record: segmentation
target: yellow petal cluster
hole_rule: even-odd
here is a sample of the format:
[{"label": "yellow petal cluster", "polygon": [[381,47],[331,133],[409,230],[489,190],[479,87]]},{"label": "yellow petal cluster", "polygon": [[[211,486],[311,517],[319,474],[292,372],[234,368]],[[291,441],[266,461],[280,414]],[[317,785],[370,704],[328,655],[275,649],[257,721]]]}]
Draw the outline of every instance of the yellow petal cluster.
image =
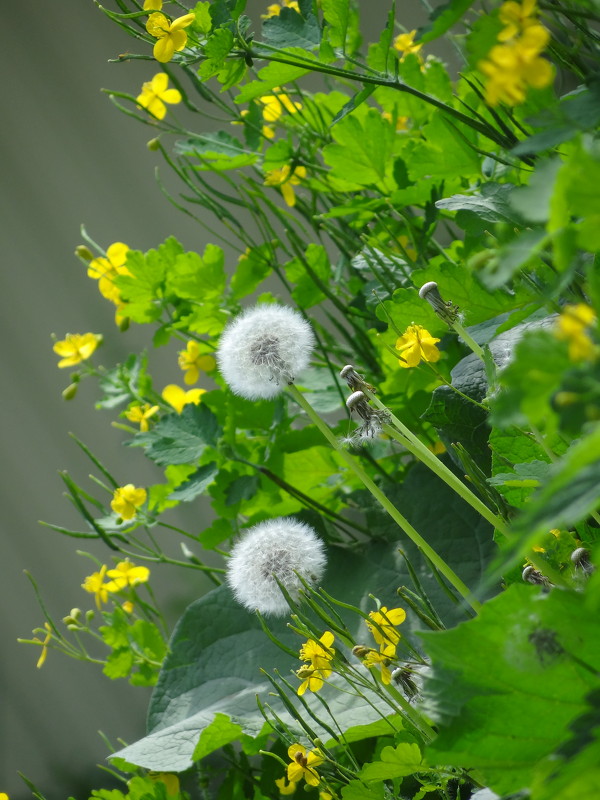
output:
[{"label": "yellow petal cluster", "polygon": [[193,23],[195,15],[190,13],[171,21],[162,12],[156,12],[150,15],[146,24],[146,31],[157,40],[153,49],[153,54],[156,60],[162,63],[169,62],[175,53],[184,49],[187,42],[187,34],[184,29]]},{"label": "yellow petal cluster", "polygon": [[126,266],[127,254],[130,248],[122,242],[115,242],[108,247],[105,257],[99,257],[92,260],[88,267],[88,276],[93,279],[98,280],[98,287],[101,294],[119,308],[122,303],[121,295],[113,280],[121,275],[131,275]]},{"label": "yellow petal cluster", "polygon": [[402,636],[396,629],[406,618],[406,613],[404,609],[400,608],[388,609],[384,605],[377,611],[369,613],[369,621],[365,621],[377,644],[382,645],[386,645],[390,643],[396,645]]},{"label": "yellow petal cluster", "polygon": [[303,695],[307,690],[316,692],[323,686],[324,680],[332,673],[331,662],[336,652],[332,647],[334,636],[330,631],[325,631],[318,641],[311,639],[302,645],[300,652],[300,660],[310,663],[298,669],[296,674],[303,681],[297,691],[299,696]]},{"label": "yellow petal cluster", "polygon": [[118,487],[114,492],[111,504],[111,508],[122,520],[129,520],[135,517],[138,509],[146,502],[147,496],[146,490],[142,488],[137,488],[132,484],[128,484],[122,487]]},{"label": "yellow petal cluster", "polygon": [[596,321],[596,316],[592,307],[584,303],[565,306],[562,312],[556,321],[555,334],[558,339],[568,342],[568,351],[569,359],[574,362],[593,359],[598,353],[598,348],[587,331]]},{"label": "yellow petal cluster", "polygon": [[140,432],[147,432],[149,429],[149,424],[148,420],[159,411],[159,405],[142,404],[134,405],[123,414],[129,421],[140,424]]},{"label": "yellow petal cluster", "polygon": [[276,86],[273,95],[267,95],[259,97],[259,101],[263,106],[263,117],[266,123],[276,122],[282,115],[286,111],[292,114],[300,110],[303,106],[300,102],[289,100],[291,99]]},{"label": "yellow petal cluster", "polygon": [[285,202],[290,207],[295,206],[296,198],[293,187],[300,184],[302,179],[306,177],[306,169],[302,166],[296,166],[293,171],[291,165],[285,164],[284,166],[267,172],[265,176],[264,186],[276,186],[280,188]]},{"label": "yellow petal cluster", "polygon": [[391,672],[389,665],[396,655],[396,645],[390,643],[380,645],[380,650],[370,649],[363,659],[363,664],[368,667],[379,667],[381,671],[381,679],[384,685],[389,685],[391,682]]},{"label": "yellow petal cluster", "polygon": [[292,744],[288,749],[288,755],[292,762],[287,768],[287,776],[290,783],[298,783],[303,777],[307,784],[311,786],[316,786],[320,783],[320,778],[315,768],[323,762],[323,757],[319,750],[313,750],[307,753],[306,748],[300,744]]},{"label": "yellow petal cluster", "polygon": [[399,361],[400,366],[405,368],[417,366],[421,360],[428,362],[437,362],[441,356],[440,352],[436,346],[440,339],[433,337],[422,325],[410,325],[403,335],[396,341],[395,349],[400,354]]},{"label": "yellow petal cluster", "polygon": [[160,120],[164,118],[167,110],[165,104],[177,104],[181,102],[182,98],[181,93],[176,89],[169,89],[168,86],[169,77],[165,72],[155,74],[150,81],[143,83],[141,92],[136,99],[139,106],[145,108],[155,117]]},{"label": "yellow petal cluster", "polygon": [[393,48],[401,54],[401,58],[400,61],[404,61],[407,55],[412,54],[418,54],[422,47],[422,44],[413,42],[417,31],[415,29],[409,32],[397,35],[393,42]]},{"label": "yellow petal cluster", "polygon": [[529,87],[536,88],[544,88],[552,82],[554,75],[552,64],[540,56],[550,40],[550,33],[537,21],[537,8],[535,0],[523,0],[522,4],[510,0],[502,5],[499,16],[505,26],[498,36],[499,44],[492,47],[486,59],[479,63],[479,68],[487,77],[485,94],[487,102],[493,106],[503,103],[513,106],[523,102]]},{"label": "yellow petal cluster", "polygon": [[108,570],[105,575],[113,580],[104,585],[107,592],[118,592],[125,588],[149,581],[150,571],[146,566],[136,566],[127,559],[118,563],[116,568]]},{"label": "yellow petal cluster", "polygon": [[58,368],[63,368],[73,366],[87,359],[94,353],[98,346],[102,341],[102,336],[98,334],[87,333],[85,334],[67,334],[64,340],[58,341],[54,344],[53,349],[62,359],[58,362]]}]

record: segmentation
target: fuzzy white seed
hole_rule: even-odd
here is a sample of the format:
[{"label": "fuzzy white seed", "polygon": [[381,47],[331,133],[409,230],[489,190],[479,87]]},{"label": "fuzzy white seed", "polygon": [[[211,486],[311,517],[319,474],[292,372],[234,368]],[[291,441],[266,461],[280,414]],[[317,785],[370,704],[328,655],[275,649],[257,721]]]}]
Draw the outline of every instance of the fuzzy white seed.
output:
[{"label": "fuzzy white seed", "polygon": [[292,383],[297,375],[308,366],[315,340],[312,328],[299,313],[289,308],[275,304],[261,304],[245,311],[234,319],[225,329],[221,337],[217,355],[220,371],[228,385],[234,393],[250,400],[269,399],[280,393],[286,385]]},{"label": "fuzzy white seed", "polygon": [[298,600],[300,591],[303,587],[302,580],[310,584],[315,584],[322,578],[326,563],[325,547],[312,528],[306,524],[291,518],[279,518],[258,524],[249,530],[243,538],[234,546],[227,564],[227,581],[237,601],[252,611],[258,611],[265,615],[282,616],[289,612],[289,606],[278,584],[282,585],[294,600]]}]

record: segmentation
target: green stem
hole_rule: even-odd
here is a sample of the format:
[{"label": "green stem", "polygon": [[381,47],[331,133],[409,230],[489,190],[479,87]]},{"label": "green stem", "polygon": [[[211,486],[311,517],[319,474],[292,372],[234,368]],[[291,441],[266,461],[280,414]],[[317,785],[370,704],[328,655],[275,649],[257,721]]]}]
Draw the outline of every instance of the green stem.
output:
[{"label": "green stem", "polygon": [[485,358],[483,349],[475,341],[466,330],[460,322],[456,321],[450,323],[457,334],[462,338],[465,343],[472,351],[476,355],[485,363]]},{"label": "green stem", "polygon": [[481,610],[481,605],[472,595],[469,589],[437,553],[413,527],[390,501],[387,497],[376,485],[363,469],[341,445],[330,429],[318,415],[299,390],[292,384],[287,387],[289,393],[303,409],[335,450],[396,523],[438,570],[469,604],[477,614]]}]

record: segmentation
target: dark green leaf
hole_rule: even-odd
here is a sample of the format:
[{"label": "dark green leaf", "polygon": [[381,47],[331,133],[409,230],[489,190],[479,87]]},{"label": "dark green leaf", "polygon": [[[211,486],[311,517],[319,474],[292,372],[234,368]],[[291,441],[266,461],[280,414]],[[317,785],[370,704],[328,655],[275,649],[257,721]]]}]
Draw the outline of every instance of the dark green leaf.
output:
[{"label": "dark green leaf", "polygon": [[315,16],[311,13],[305,18],[293,9],[283,7],[278,15],[271,16],[263,22],[263,34],[265,43],[280,49],[297,47],[309,51],[318,47],[321,38],[319,24]]},{"label": "dark green leaf", "polygon": [[419,29],[416,40],[421,43],[426,43],[438,38],[448,31],[465,13],[473,4],[474,0],[450,0],[433,10],[430,15],[430,20],[428,24]]},{"label": "dark green leaf", "polygon": [[330,128],[336,124],[362,104],[375,91],[376,86],[372,84],[363,87],[363,89],[356,93],[334,117],[330,124]]},{"label": "dark green leaf", "polygon": [[218,467],[215,461],[200,467],[183,483],[169,495],[168,499],[189,502],[199,495],[203,494],[213,481],[218,473]]},{"label": "dark green leaf", "polygon": [[207,446],[215,444],[220,432],[218,420],[205,405],[187,404],[181,414],[171,414],[161,419],[151,431],[138,434],[126,444],[130,446],[143,446],[149,458],[159,465],[164,466],[172,464],[193,464],[199,459]]}]

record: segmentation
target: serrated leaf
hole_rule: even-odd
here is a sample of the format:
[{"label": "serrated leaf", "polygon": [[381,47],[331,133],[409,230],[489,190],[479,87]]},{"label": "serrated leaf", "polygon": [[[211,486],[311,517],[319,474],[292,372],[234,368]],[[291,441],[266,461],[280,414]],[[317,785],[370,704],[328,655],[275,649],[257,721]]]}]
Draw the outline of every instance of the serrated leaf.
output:
[{"label": "serrated leaf", "polygon": [[395,747],[388,746],[383,748],[379,759],[365,765],[360,774],[362,780],[369,781],[380,781],[403,777],[416,773],[421,769],[422,757],[418,744],[402,742]]},{"label": "serrated leaf", "polygon": [[329,27],[328,34],[330,43],[332,47],[344,50],[346,42],[346,36],[348,27],[349,9],[349,0],[322,0],[321,5],[321,10],[325,21]]},{"label": "serrated leaf", "polygon": [[[287,84],[310,72],[310,67],[298,66],[273,62],[258,71],[258,79],[247,84],[241,88],[239,95],[235,98],[235,102],[239,104],[247,102],[253,99],[267,94],[276,87],[282,87]],[[308,51],[294,48],[289,48],[284,52],[291,57],[295,55],[301,56],[303,60],[314,60],[315,56]]]},{"label": "serrated leaf", "polygon": [[458,194],[448,198],[440,200],[435,203],[437,208],[455,211],[467,211],[473,214],[480,220],[487,223],[494,222],[506,222],[519,225],[521,220],[511,205],[511,197],[514,187],[509,184],[499,184],[491,182],[484,184],[479,193],[472,195]]},{"label": "serrated leaf", "polygon": [[149,458],[159,465],[164,466],[172,464],[193,464],[199,459],[207,446],[215,445],[220,432],[220,426],[214,414],[204,405],[187,404],[180,415],[170,414],[160,420],[150,432],[138,434],[126,444],[130,446],[143,446]]},{"label": "serrated leaf", "polygon": [[219,470],[216,462],[211,462],[200,467],[183,483],[168,496],[168,499],[189,502],[199,495],[203,494],[214,480]]},{"label": "serrated leaf", "polygon": [[309,52],[319,46],[321,38],[319,24],[315,16],[311,13],[304,17],[292,8],[282,7],[279,14],[268,17],[263,23],[263,36],[265,43],[278,49],[291,48],[300,48]]}]

